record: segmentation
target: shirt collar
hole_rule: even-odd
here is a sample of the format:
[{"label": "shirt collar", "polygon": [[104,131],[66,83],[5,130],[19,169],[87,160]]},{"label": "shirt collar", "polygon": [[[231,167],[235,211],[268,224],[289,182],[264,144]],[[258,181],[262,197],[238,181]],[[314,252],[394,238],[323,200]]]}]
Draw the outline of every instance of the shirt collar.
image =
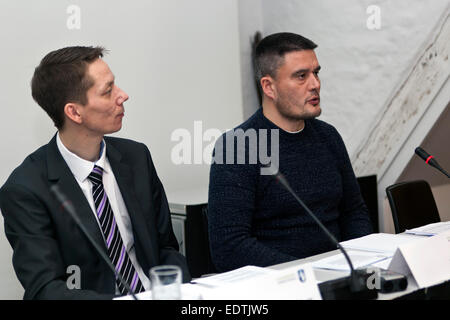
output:
[{"label": "shirt collar", "polygon": [[57,146],[63,158],[66,162],[69,168],[75,177],[77,181],[81,183],[84,182],[92,171],[95,165],[96,165],[102,168],[104,172],[108,172],[105,167],[106,157],[106,145],[103,138],[101,143],[100,150],[100,156],[98,160],[94,162],[83,159],[78,156],[67,149],[61,140],[58,131],[56,139]]}]

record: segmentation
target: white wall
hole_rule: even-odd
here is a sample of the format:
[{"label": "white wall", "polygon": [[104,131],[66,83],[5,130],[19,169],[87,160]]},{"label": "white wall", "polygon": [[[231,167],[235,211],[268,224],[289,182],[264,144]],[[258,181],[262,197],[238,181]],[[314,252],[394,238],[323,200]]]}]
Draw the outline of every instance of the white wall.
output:
[{"label": "white wall", "polygon": [[[1,87],[0,103],[2,112],[0,120],[0,147],[2,151],[0,171],[0,186],[28,154],[49,141],[55,132],[52,122],[32,99],[29,85],[34,69],[45,54],[52,50],[71,45],[102,45],[111,51],[104,59],[110,66],[116,77],[116,83],[130,95],[130,100],[125,103],[126,112],[123,128],[118,135],[146,143],[152,153],[156,167],[170,199],[170,194],[178,189],[207,186],[208,182],[209,166],[205,164],[187,165],[174,165],[171,160],[171,150],[178,143],[171,141],[171,133],[178,128],[185,128],[192,133],[194,120],[203,120],[203,130],[210,128],[224,129],[233,127],[243,121],[239,61],[239,45],[237,1],[181,0],[88,1],[84,0],[59,1],[49,0],[34,1],[14,0],[0,0],[0,37],[3,46],[0,53]],[[23,291],[15,277],[11,264],[11,249],[5,238],[2,219],[0,237],[0,299],[21,299]],[[81,30],[69,30],[65,24],[70,15],[66,11],[69,5],[77,5],[81,10]]]}]

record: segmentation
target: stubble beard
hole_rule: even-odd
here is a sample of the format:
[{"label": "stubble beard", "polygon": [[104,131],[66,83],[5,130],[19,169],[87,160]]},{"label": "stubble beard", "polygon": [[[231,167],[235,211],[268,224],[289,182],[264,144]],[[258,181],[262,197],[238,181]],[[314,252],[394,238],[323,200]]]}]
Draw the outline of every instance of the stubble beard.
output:
[{"label": "stubble beard", "polygon": [[[296,105],[292,105],[290,106],[282,101],[277,101],[275,105],[280,115],[286,119],[294,121],[308,120],[313,119],[321,115],[321,109],[320,104],[319,104],[313,108],[319,108],[318,113],[316,109],[315,111],[317,112],[309,112],[305,111],[306,101],[302,106]],[[304,110],[300,114],[295,112],[300,106]]]}]

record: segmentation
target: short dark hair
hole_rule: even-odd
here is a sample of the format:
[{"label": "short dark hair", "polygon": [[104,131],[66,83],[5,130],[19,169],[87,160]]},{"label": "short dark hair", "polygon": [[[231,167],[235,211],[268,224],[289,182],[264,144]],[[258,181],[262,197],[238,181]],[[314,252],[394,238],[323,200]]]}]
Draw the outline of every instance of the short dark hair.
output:
[{"label": "short dark hair", "polygon": [[50,52],[41,60],[40,64],[36,67],[31,81],[32,97],[47,113],[53,121],[55,126],[60,130],[64,124],[64,106],[69,102],[75,102],[84,105],[87,103],[87,90],[94,85],[93,79],[86,74],[88,64],[99,58],[103,57],[105,50],[103,47],[92,47],[75,46],[71,47],[67,47]]},{"label": "short dark hair", "polygon": [[268,36],[261,40],[255,49],[254,62],[254,72],[256,80],[260,87],[260,81],[262,77],[269,75],[274,78],[276,77],[276,72],[284,60],[284,55],[289,52],[315,49],[317,46],[314,42],[298,34],[285,32],[281,33],[276,33]]}]

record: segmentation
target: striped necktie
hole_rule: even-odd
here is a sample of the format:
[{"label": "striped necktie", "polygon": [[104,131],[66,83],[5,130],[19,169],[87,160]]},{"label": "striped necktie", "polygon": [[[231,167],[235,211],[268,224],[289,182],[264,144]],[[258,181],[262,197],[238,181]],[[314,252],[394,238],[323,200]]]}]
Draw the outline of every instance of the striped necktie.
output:
[{"label": "striped necktie", "polygon": [[[93,183],[92,191],[97,215],[106,243],[108,255],[116,269],[116,272],[120,274],[133,291],[135,294],[145,290],[140,280],[137,272],[133,266],[122,240],[119,230],[116,223],[115,218],[103,185],[102,180],[103,169],[100,167],[95,165],[93,170],[87,178]],[[121,282],[117,279],[115,280],[121,294],[127,293],[126,289]]]}]

